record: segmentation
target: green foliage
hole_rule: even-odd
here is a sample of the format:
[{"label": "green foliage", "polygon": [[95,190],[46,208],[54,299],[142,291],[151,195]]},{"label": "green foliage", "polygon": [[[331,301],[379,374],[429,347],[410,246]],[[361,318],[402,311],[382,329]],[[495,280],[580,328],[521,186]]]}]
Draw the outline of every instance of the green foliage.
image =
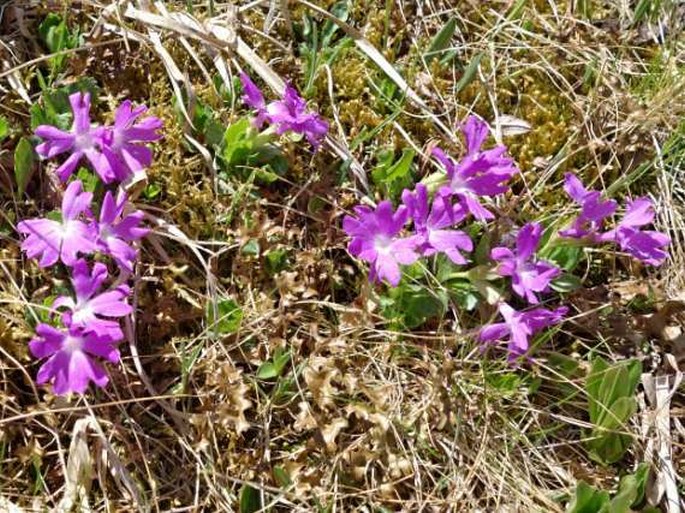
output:
[{"label": "green foliage", "polygon": [[262,510],[262,501],[260,491],[245,483],[240,490],[239,509],[240,513],[253,513]]},{"label": "green foliage", "polygon": [[[305,13],[301,24],[295,27],[302,41],[298,48],[305,65],[304,73],[306,78],[306,83],[303,93],[306,95],[310,94],[319,69],[324,64],[331,66],[343,49],[353,47],[353,41],[348,37],[343,37],[336,41],[335,37],[339,30],[338,25],[328,20],[319,25],[309,14]],[[344,0],[338,2],[332,6],[331,13],[342,21],[347,21],[350,10],[350,3]]]},{"label": "green foliage", "polygon": [[213,305],[210,301],[206,308],[206,313],[210,329],[220,335],[225,335],[234,333],[239,330],[243,316],[243,311],[234,299],[223,298],[217,301],[216,312],[216,318]]},{"label": "green foliage", "polygon": [[372,170],[372,178],[377,187],[381,189],[384,196],[397,199],[404,188],[411,187],[413,180],[411,170],[415,154],[414,150],[407,148],[402,150],[402,154],[399,159],[395,160],[395,152],[392,150],[386,150],[379,153],[379,164]]},{"label": "green foliage", "polygon": [[612,365],[599,357],[593,359],[591,371],[587,378],[585,390],[588,398],[588,409],[591,422],[594,426],[591,433],[592,438],[587,444],[591,456],[598,461],[605,464],[611,464],[620,460],[629,447],[632,441],[632,436],[625,432],[627,428],[627,422],[637,409],[637,403],[634,395],[642,370],[640,361],[634,360],[622,361]]},{"label": "green foliage", "polygon": [[550,286],[553,290],[557,292],[566,293],[571,292],[578,289],[582,287],[582,283],[581,279],[576,276],[569,273],[562,273],[559,277],[552,281]]},{"label": "green foliage", "polygon": [[[72,33],[69,29],[64,19],[56,13],[49,13],[37,29],[41,40],[51,53],[58,53],[70,49],[76,48],[79,43],[79,39],[78,30]],[[54,76],[62,70],[66,57],[64,54],[59,54],[52,57],[48,60],[51,70],[51,74]]]},{"label": "green foliage", "polygon": [[101,182],[98,176],[94,172],[87,168],[80,166],[76,174],[76,178],[82,181],[83,185],[84,191],[93,193],[97,189]]},{"label": "green foliage", "polygon": [[34,169],[34,151],[32,146],[28,139],[22,137],[16,147],[14,155],[14,171],[17,188],[17,192],[19,196],[23,196]]},{"label": "green foliage", "polygon": [[447,65],[456,55],[456,49],[447,50],[450,46],[452,38],[456,30],[456,18],[450,18],[448,21],[432,40],[427,52],[424,55],[427,65],[431,63],[433,59],[440,57],[440,65]]},{"label": "green foliage", "polygon": [[97,98],[100,90],[95,81],[90,77],[83,77],[75,82],[66,86],[54,89],[43,83],[41,86],[43,91],[41,102],[37,102],[32,105],[30,109],[31,117],[30,129],[35,130],[37,126],[46,124],[55,126],[63,130],[69,130],[71,125],[72,117],[71,108],[69,102],[69,95],[79,91],[91,93],[91,101]]},{"label": "green foliage", "polygon": [[288,163],[278,147],[272,144],[273,134],[266,132],[259,133],[252,126],[249,118],[244,118],[226,128],[219,146],[217,155],[223,171],[227,177],[235,176],[244,180],[253,174],[256,179],[267,184],[274,182],[288,170]]},{"label": "green foliage", "polygon": [[454,94],[458,93],[471,83],[475,78],[481,61],[485,54],[482,52],[480,52],[475,55],[466,68],[465,68],[461,77],[455,86]]},{"label": "green foliage", "polygon": [[288,251],[283,248],[267,251],[264,257],[264,266],[268,274],[272,276],[286,269],[288,265]]},{"label": "green foliage", "polygon": [[256,375],[260,379],[273,379],[280,376],[290,360],[290,351],[281,348],[277,348],[271,360],[262,363],[259,368]]},{"label": "green foliage", "polygon": [[3,116],[0,115],[0,141],[4,140],[9,134],[10,132],[10,128],[8,120]]},{"label": "green foliage", "polygon": [[381,297],[381,305],[384,317],[391,321],[397,329],[405,328],[410,329],[419,327],[431,319],[441,317],[446,313],[449,299],[447,291],[443,289],[437,290],[419,283],[412,283],[408,280],[404,279],[398,287],[389,289],[386,295]]},{"label": "green foliage", "polygon": [[645,489],[649,473],[649,466],[643,462],[638,468],[634,474],[626,475],[621,480],[617,492],[612,499],[607,491],[598,490],[583,481],[579,482],[573,499],[567,507],[567,513],[630,513],[644,501]]}]

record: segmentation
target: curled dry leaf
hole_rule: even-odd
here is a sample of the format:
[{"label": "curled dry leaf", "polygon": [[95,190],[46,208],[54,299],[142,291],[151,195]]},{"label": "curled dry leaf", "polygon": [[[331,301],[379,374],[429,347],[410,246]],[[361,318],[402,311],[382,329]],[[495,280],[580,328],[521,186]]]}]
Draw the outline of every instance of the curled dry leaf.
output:
[{"label": "curled dry leaf", "polygon": [[526,134],[532,129],[532,126],[526,121],[510,115],[500,115],[497,119],[497,126],[502,136],[510,136]]},{"label": "curled dry leaf", "polygon": [[337,392],[337,388],[333,386],[332,380],[339,375],[339,370],[333,366],[333,362],[330,359],[322,357],[312,357],[308,365],[305,369],[303,375],[309,389],[311,391],[314,402],[323,410],[334,406],[334,398]]},{"label": "curled dry leaf", "polygon": [[342,429],[346,428],[349,424],[347,420],[343,418],[338,418],[333,420],[325,426],[321,428],[321,434],[328,451],[332,453],[336,451],[337,447],[335,441]]}]

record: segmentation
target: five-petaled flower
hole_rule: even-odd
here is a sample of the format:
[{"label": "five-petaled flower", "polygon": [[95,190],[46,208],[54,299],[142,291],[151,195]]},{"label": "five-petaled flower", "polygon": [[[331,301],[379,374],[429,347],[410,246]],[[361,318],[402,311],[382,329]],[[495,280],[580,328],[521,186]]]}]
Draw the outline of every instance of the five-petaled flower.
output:
[{"label": "five-petaled flower", "polygon": [[259,129],[266,122],[275,126],[276,133],[280,135],[287,132],[291,132],[304,135],[311,145],[316,149],[320,146],[321,142],[328,132],[329,124],[318,113],[307,110],[306,101],[298,94],[296,89],[290,83],[286,84],[285,91],[282,99],[273,101],[267,104],[261,91],[245,72],[241,72],[240,78],[244,94],[242,98],[244,103],[256,111],[257,115],[252,121],[253,125]]},{"label": "five-petaled flower", "polygon": [[532,304],[538,304],[538,299],[534,293],[547,292],[550,282],[560,274],[560,269],[548,262],[538,260],[534,257],[542,235],[542,225],[538,223],[529,223],[521,228],[517,236],[515,252],[505,247],[492,248],[491,257],[498,262],[497,271],[501,276],[509,276],[512,280],[512,287],[515,292]]},{"label": "five-petaled flower", "polygon": [[133,264],[137,256],[137,251],[131,243],[140,239],[149,233],[148,229],[141,226],[144,216],[143,212],[139,210],[126,214],[125,212],[129,204],[125,192],[120,190],[116,199],[110,190],[105,195],[100,212],[99,221],[95,223],[97,236],[96,241],[98,249],[112,257],[119,266],[129,272],[133,271]]},{"label": "five-petaled flower", "polygon": [[343,229],[351,238],[348,247],[351,254],[371,264],[369,279],[373,281],[385,280],[394,286],[398,285],[401,277],[400,266],[414,263],[419,258],[418,247],[422,241],[422,237],[417,235],[400,238],[399,234],[407,221],[409,212],[405,206],[400,206],[395,213],[390,201],[386,200],[378,204],[377,209],[372,209],[366,206],[355,206],[357,217],[345,216],[343,223]]},{"label": "five-petaled flower", "polygon": [[603,200],[599,191],[587,190],[574,173],[565,173],[564,189],[571,198],[581,206],[581,212],[569,228],[559,232],[561,236],[572,238],[588,238],[593,241],[599,241],[604,220],[612,215],[615,211],[617,207],[617,203],[613,200]]},{"label": "five-petaled flower", "polygon": [[39,385],[52,381],[54,393],[62,395],[70,393],[84,393],[90,381],[101,387],[105,386],[108,382],[108,377],[104,370],[95,358],[99,357],[118,364],[120,356],[116,346],[122,338],[111,332],[101,335],[92,332],[87,332],[75,327],[68,328],[64,331],[41,322],[36,329],[37,336],[29,342],[29,349],[36,358],[42,359],[47,358],[40,368],[36,380]]},{"label": "five-petaled flower", "polygon": [[642,197],[636,199],[628,204],[623,218],[614,229],[607,232],[599,238],[603,241],[616,242],[623,250],[635,258],[647,264],[656,266],[661,265],[668,256],[666,248],[670,243],[670,238],[663,233],[651,230],[641,230],[641,227],[652,223],[655,216],[653,203],[648,197]]},{"label": "five-petaled flower", "polygon": [[532,336],[543,328],[559,323],[568,312],[568,308],[563,306],[553,310],[549,310],[542,308],[537,308],[527,311],[517,311],[505,302],[499,304],[498,309],[505,322],[489,324],[480,329],[478,338],[481,343],[490,344],[497,342],[506,342],[510,361],[515,360],[526,353],[529,348],[529,341]]},{"label": "five-petaled flower", "polygon": [[70,156],[57,168],[56,173],[62,181],[67,181],[83,157],[87,158],[96,172],[105,183],[111,183],[116,177],[108,160],[102,152],[103,127],[92,127],[90,119],[90,94],[78,92],[69,96],[69,100],[73,114],[73,124],[70,132],[65,132],[51,125],[41,125],[36,128],[35,134],[43,139],[43,142],[36,147],[36,152],[44,158],[51,158],[67,152],[71,152]]},{"label": "five-petaled flower", "polygon": [[143,144],[159,140],[162,136],[159,131],[162,127],[162,122],[158,117],[150,116],[137,120],[148,110],[144,104],[133,108],[130,100],[126,100],[116,109],[114,125],[110,127],[105,127],[102,133],[102,151],[109,163],[117,180],[123,182],[131,176],[150,166],[152,159],[152,150]]},{"label": "five-petaled flower", "polygon": [[92,198],[92,193],[83,191],[82,182],[77,180],[70,183],[64,194],[62,202],[61,221],[44,218],[29,219],[18,223],[17,230],[26,237],[21,246],[29,258],[39,258],[39,267],[48,267],[60,260],[67,266],[75,265],[79,254],[87,255],[95,250],[95,242],[92,226],[86,223],[80,219],[84,212],[88,212]]},{"label": "five-petaled flower", "polygon": [[442,251],[454,264],[464,264],[468,263],[460,251],[469,252],[473,250],[473,243],[469,236],[463,231],[445,229],[456,225],[465,219],[466,215],[464,209],[460,204],[454,205],[450,204],[447,198],[439,195],[429,204],[427,187],[419,182],[414,191],[405,190],[402,195],[402,199],[414,223],[414,230],[421,238],[422,242],[418,249],[423,256],[429,256]]},{"label": "five-petaled flower", "polygon": [[434,148],[432,154],[442,165],[446,169],[448,183],[439,190],[439,194],[449,197],[456,196],[459,202],[479,221],[486,221],[494,218],[494,214],[485,208],[480,202],[479,197],[491,197],[505,192],[509,189],[506,184],[518,171],[512,159],[505,156],[506,148],[503,144],[488,150],[480,150],[489,130],[486,123],[472,115],[462,127],[468,151],[466,156],[461,161],[457,163],[449,157],[439,148]]},{"label": "five-petaled flower", "polygon": [[266,106],[269,121],[276,125],[276,130],[278,134],[282,134],[288,131],[304,135],[312,146],[316,149],[320,145],[322,140],[328,131],[328,123],[317,113],[307,111],[305,100],[300,96],[292,85],[288,83],[282,100],[272,102]]},{"label": "five-petaled flower", "polygon": [[124,338],[118,322],[104,317],[122,317],[128,315],[132,312],[132,308],[126,301],[130,291],[128,285],[122,284],[110,290],[98,293],[108,276],[107,267],[103,263],[97,262],[93,265],[92,274],[86,261],[81,259],[73,266],[71,281],[75,295],[75,299],[69,296],[59,296],[51,306],[55,309],[64,308],[68,309],[63,318],[65,324],[72,328],[80,328],[85,333],[92,332],[100,336],[105,336],[109,335],[117,339]]}]

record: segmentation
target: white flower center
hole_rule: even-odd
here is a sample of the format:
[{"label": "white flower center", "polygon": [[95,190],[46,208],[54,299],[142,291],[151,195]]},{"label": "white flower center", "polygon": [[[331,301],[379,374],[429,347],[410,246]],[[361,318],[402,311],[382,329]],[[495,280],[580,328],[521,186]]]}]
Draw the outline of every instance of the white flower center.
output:
[{"label": "white flower center", "polygon": [[374,246],[377,252],[383,254],[388,254],[390,251],[392,241],[391,238],[385,235],[377,235],[374,240]]},{"label": "white flower center", "polygon": [[91,148],[93,145],[93,141],[91,136],[89,132],[85,132],[87,133],[78,134],[75,139],[74,145],[77,150],[85,150]]},{"label": "white flower center", "polygon": [[76,351],[80,351],[83,346],[83,337],[76,337],[69,335],[64,339],[62,347],[64,351],[71,353]]}]

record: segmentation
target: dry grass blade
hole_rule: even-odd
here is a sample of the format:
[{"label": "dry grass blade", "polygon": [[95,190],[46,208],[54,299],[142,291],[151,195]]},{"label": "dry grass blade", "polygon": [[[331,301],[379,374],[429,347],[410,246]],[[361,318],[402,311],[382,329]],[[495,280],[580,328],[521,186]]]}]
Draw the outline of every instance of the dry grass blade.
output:
[{"label": "dry grass blade", "polygon": [[63,497],[58,506],[58,511],[66,513],[76,508],[85,513],[91,511],[88,499],[91,484],[94,477],[93,463],[90,449],[87,442],[89,428],[94,420],[90,416],[76,421],[72,430],[71,442],[69,447],[65,480],[65,487]]}]

